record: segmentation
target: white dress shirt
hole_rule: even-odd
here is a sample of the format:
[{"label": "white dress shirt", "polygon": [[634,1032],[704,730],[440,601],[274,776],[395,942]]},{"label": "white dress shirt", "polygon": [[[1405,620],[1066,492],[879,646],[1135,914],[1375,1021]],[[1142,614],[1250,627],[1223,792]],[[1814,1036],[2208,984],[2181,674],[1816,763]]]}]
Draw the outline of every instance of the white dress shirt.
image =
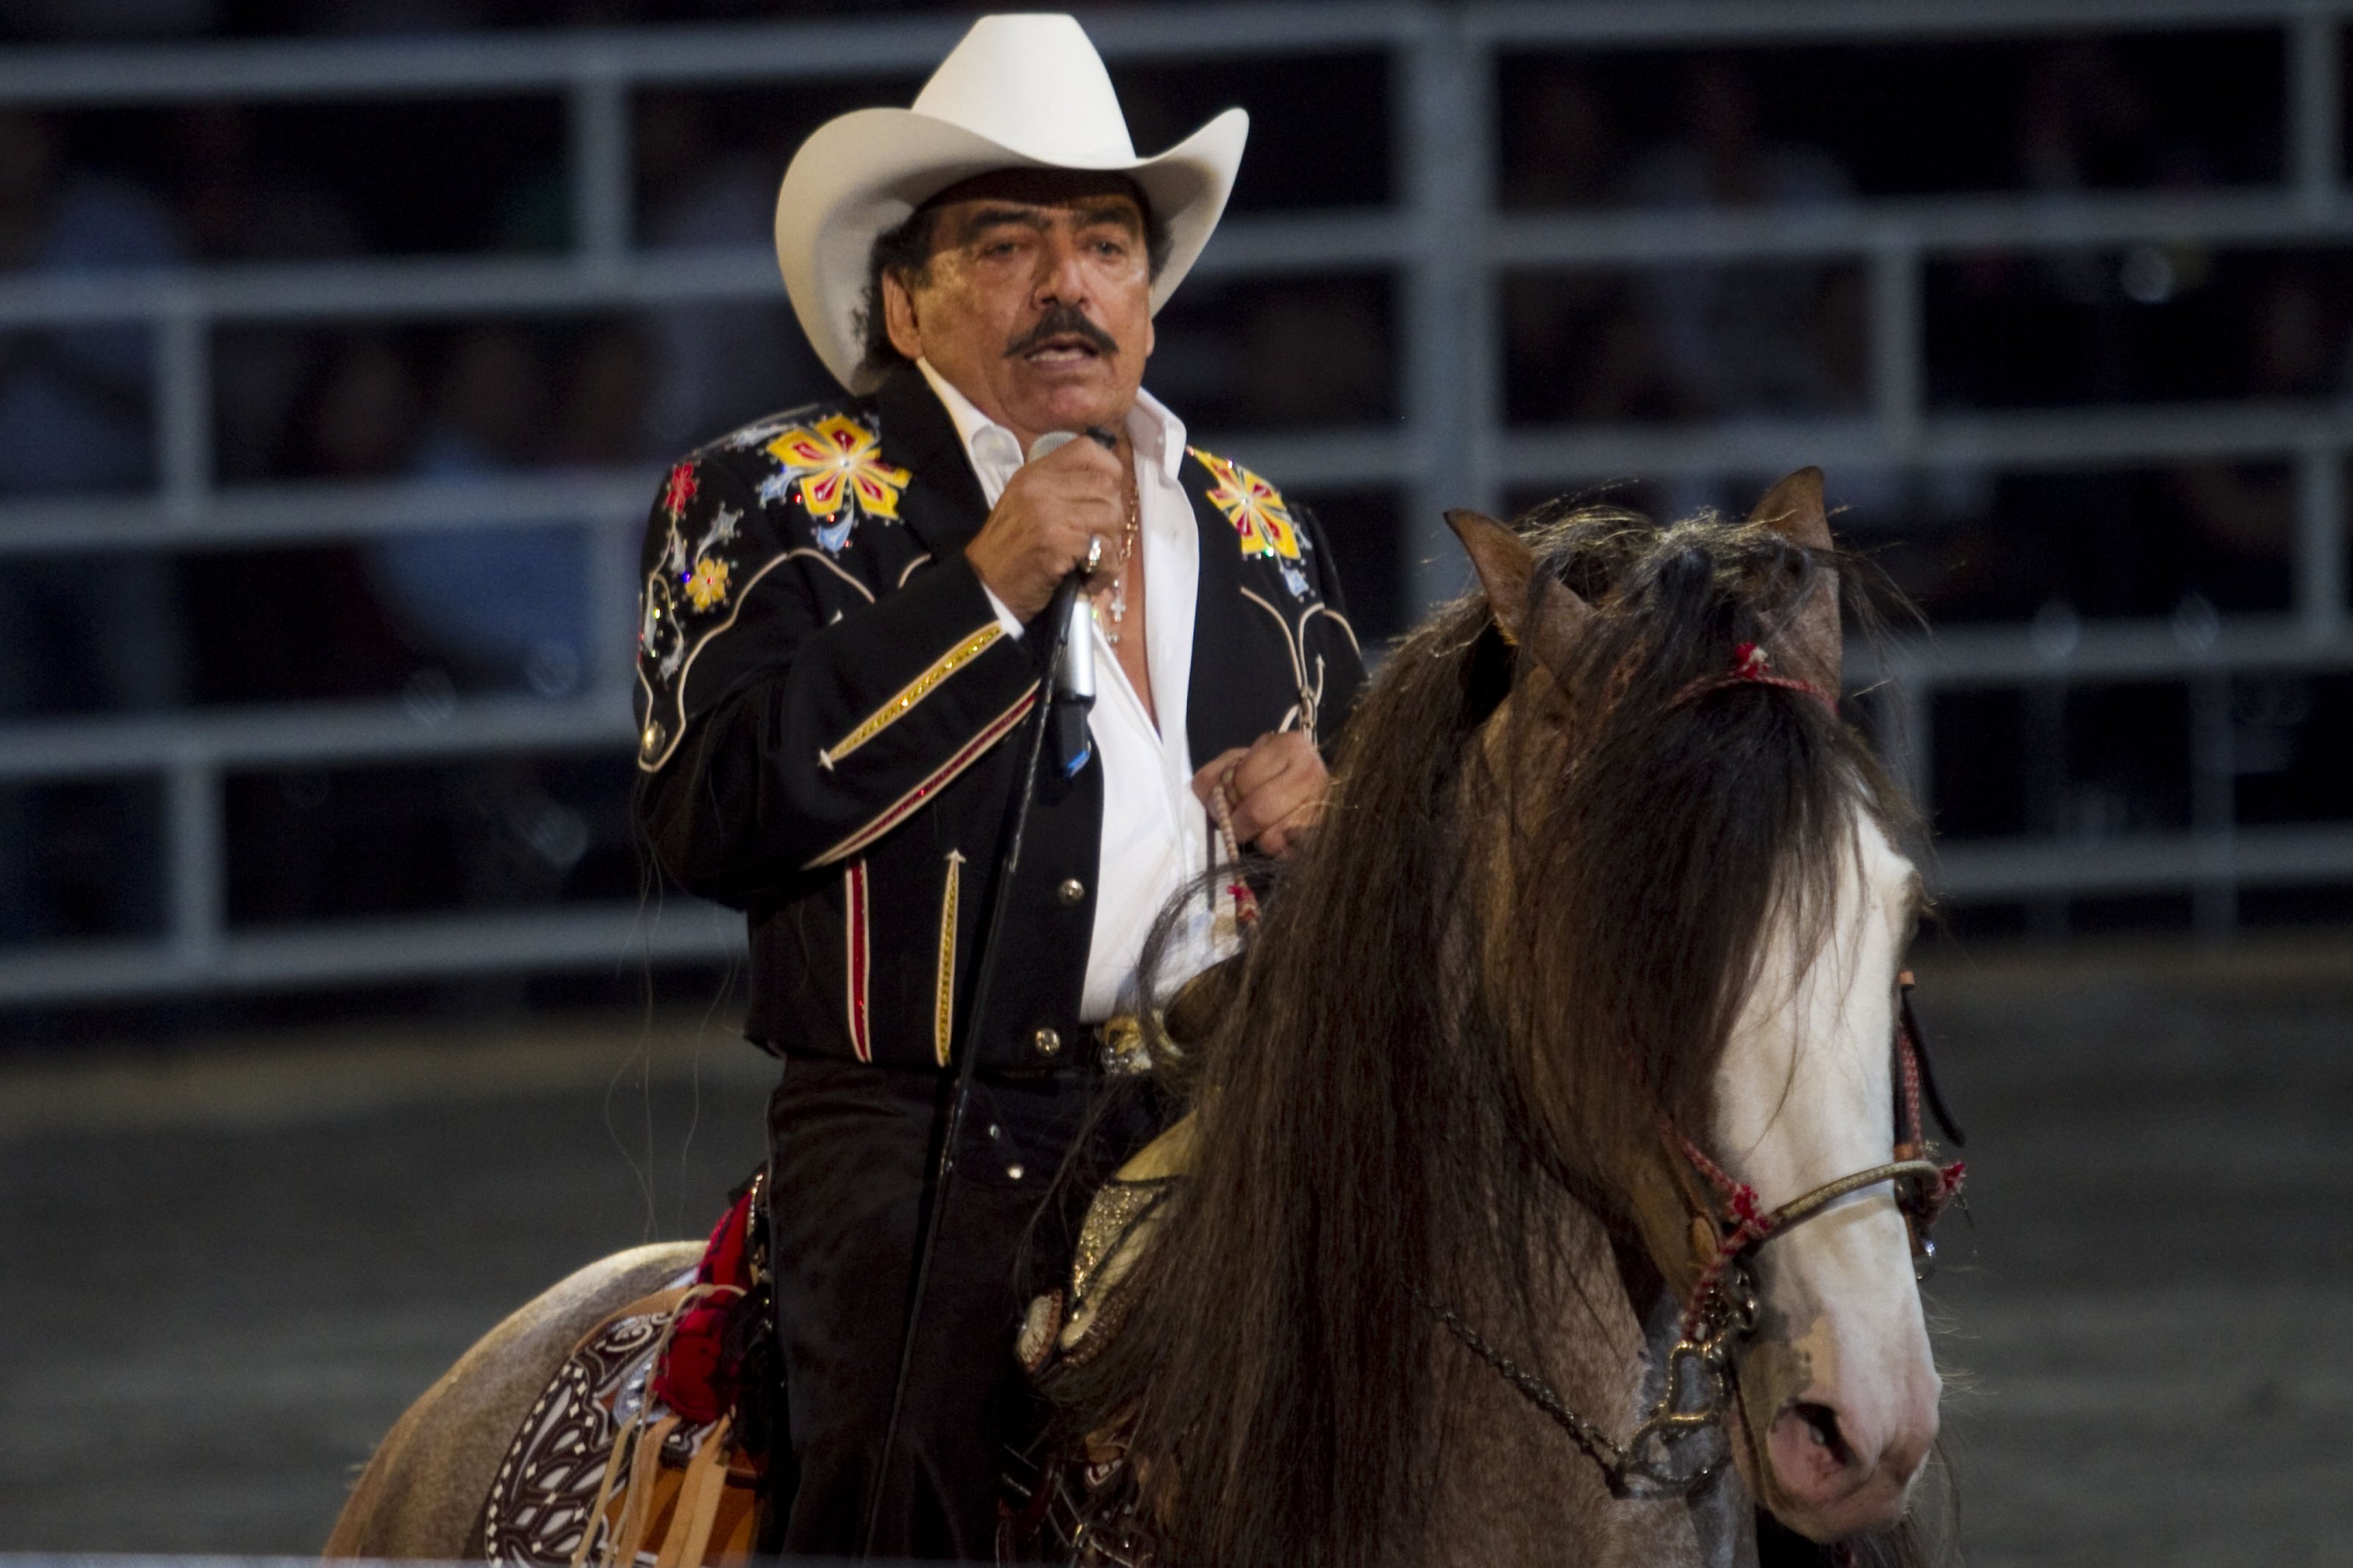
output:
[{"label": "white dress shirt", "polygon": [[[1160,724],[1155,728],[1104,636],[1105,612],[1095,617],[1097,693],[1089,723],[1103,773],[1103,805],[1093,923],[1081,1003],[1081,1019],[1094,1023],[1133,1007],[1135,976],[1145,936],[1166,902],[1209,865],[1210,828],[1207,814],[1190,788],[1194,769],[1186,728],[1199,562],[1195,512],[1176,477],[1186,450],[1182,421],[1141,389],[1125,424],[1134,455],[1145,606],[1146,663]],[[956,427],[988,505],[993,508],[1025,456],[1015,434],[992,421],[924,361],[916,362]],[[1217,956],[1209,904],[1199,899],[1163,960],[1161,984],[1167,987],[1204,967]],[[1018,637],[1022,626],[992,590],[989,596],[1008,633]]]}]

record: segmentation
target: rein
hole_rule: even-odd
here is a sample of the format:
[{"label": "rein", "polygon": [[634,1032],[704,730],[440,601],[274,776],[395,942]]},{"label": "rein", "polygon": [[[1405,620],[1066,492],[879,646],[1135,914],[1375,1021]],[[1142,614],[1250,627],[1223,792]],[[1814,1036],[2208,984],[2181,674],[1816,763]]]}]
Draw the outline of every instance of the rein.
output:
[{"label": "rein", "polygon": [[1622,1499],[1671,1498],[1688,1495],[1719,1473],[1720,1459],[1687,1470],[1676,1468],[1676,1444],[1718,1425],[1717,1383],[1728,1371],[1731,1355],[1729,1322],[1713,1340],[1699,1344],[1682,1339],[1668,1354],[1664,1390],[1641,1424],[1621,1446],[1597,1424],[1571,1409],[1547,1383],[1486,1341],[1461,1314],[1427,1297],[1424,1301],[1441,1325],[1538,1410],[1557,1424],[1601,1471],[1611,1496]]},{"label": "rein", "polygon": [[[1623,1499],[1688,1496],[1713,1479],[1722,1468],[1721,1457],[1688,1468],[1677,1466],[1678,1444],[1706,1430],[1723,1431],[1723,1413],[1733,1403],[1736,1355],[1757,1324],[1757,1300],[1746,1265],[1766,1243],[1827,1212],[1838,1201],[1883,1183],[1893,1183],[1910,1240],[1916,1279],[1926,1279],[1934,1268],[1933,1226],[1963,1188],[1967,1167],[1959,1160],[1942,1167],[1931,1160],[1922,1114],[1924,1102],[1956,1146],[1966,1142],[1937,1089],[1910,999],[1914,975],[1906,970],[1897,976],[1901,993],[1894,1042],[1898,1133],[1892,1160],[1830,1180],[1767,1212],[1752,1185],[1736,1180],[1677,1128],[1652,1094],[1652,1110],[1692,1217],[1692,1235],[1703,1268],[1684,1303],[1675,1344],[1667,1352],[1663,1389],[1636,1430],[1622,1445],[1569,1406],[1548,1384],[1491,1343],[1458,1312],[1434,1299],[1422,1300],[1442,1327],[1565,1432],[1599,1468],[1612,1496]],[[1690,681],[1668,702],[1671,709],[1730,686],[1767,686],[1808,695],[1836,712],[1836,699],[1810,682],[1772,673],[1767,652],[1753,642],[1736,644],[1731,671]],[[1639,1066],[1629,1059],[1638,1082],[1644,1078]]]},{"label": "rein", "polygon": [[[1672,1155],[1680,1155],[1678,1173],[1697,1172],[1722,1199],[1723,1212],[1683,1183],[1694,1211],[1694,1236],[1707,1261],[1687,1301],[1683,1324],[1686,1340],[1696,1331],[1712,1295],[1719,1291],[1726,1274],[1768,1240],[1817,1215],[1841,1198],[1883,1182],[1894,1182],[1915,1255],[1915,1274],[1925,1280],[1934,1265],[1933,1226],[1964,1186],[1967,1164],[1958,1161],[1941,1167],[1926,1157],[1929,1145],[1922,1118],[1924,1098],[1955,1143],[1965,1143],[1937,1093],[1927,1068],[1909,996],[1914,976],[1906,970],[1897,976],[1902,996],[1894,1040],[1899,1133],[1891,1161],[1826,1182],[1767,1213],[1763,1211],[1754,1188],[1731,1177],[1658,1110],[1661,1130]],[[1712,1228],[1715,1237],[1712,1247],[1703,1239]]]}]

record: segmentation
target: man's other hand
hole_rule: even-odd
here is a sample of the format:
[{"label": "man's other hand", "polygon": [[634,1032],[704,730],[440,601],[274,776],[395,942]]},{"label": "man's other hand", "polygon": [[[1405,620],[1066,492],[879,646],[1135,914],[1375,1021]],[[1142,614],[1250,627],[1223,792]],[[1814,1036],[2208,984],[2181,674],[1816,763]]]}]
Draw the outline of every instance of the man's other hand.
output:
[{"label": "man's other hand", "polygon": [[1060,583],[1085,559],[1092,538],[1103,540],[1096,580],[1107,585],[1121,569],[1127,504],[1127,460],[1088,438],[1071,442],[1015,471],[981,531],[966,548],[966,556],[985,584],[1025,624],[1045,610]]},{"label": "man's other hand", "polygon": [[1215,817],[1214,795],[1223,791],[1237,847],[1250,847],[1277,858],[1288,858],[1320,818],[1329,782],[1328,771],[1317,748],[1303,731],[1292,731],[1262,735],[1250,747],[1230,749],[1198,771],[1191,787]]}]

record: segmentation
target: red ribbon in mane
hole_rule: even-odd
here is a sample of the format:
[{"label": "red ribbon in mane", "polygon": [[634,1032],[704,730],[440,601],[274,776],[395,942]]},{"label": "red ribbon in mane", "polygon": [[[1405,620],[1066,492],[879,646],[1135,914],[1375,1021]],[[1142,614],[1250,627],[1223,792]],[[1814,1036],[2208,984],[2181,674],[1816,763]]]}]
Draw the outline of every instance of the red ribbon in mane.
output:
[{"label": "red ribbon in mane", "polygon": [[1670,702],[1670,708],[1678,707],[1715,690],[1743,684],[1776,687],[1811,696],[1835,713],[1836,700],[1810,682],[1772,672],[1769,654],[1759,643],[1745,641],[1736,644],[1731,669],[1724,675],[1699,678],[1687,684]]}]

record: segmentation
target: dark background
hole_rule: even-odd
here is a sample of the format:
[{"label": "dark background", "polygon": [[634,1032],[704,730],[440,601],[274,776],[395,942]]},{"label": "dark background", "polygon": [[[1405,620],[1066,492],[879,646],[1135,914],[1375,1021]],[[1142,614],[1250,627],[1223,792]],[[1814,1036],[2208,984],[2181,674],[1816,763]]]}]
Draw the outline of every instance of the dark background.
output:
[{"label": "dark background", "polygon": [[[1788,207],[1859,198],[2261,195],[2286,180],[2283,29],[2257,25],[1862,44],[1501,52],[1490,94],[1500,209],[1508,214]],[[581,545],[553,526],[485,526],[477,552],[429,560],[364,542],[248,543],[9,557],[0,625],[0,721],[360,699],[435,706],[479,693],[577,694],[596,656]],[[517,94],[0,111],[0,264],[37,276],[135,266],[564,255],[574,243],[561,96]],[[212,336],[211,463],[225,487],[375,486],[567,471],[643,471],[725,428],[829,391],[779,295],[765,303],[375,321],[223,323]],[[2329,409],[2353,397],[2353,270],[2342,244],[2179,243],[1932,256],[1923,279],[1923,400],[1930,416],[2145,405]],[[2295,609],[2295,475],[2285,457],[1832,472],[1841,527],[1942,629],[2278,620]],[[628,764],[615,752],[416,764],[238,769],[224,786],[228,924],[237,931],[394,914],[631,901],[647,887],[622,808]],[[1866,415],[1873,347],[1862,264],[1840,261],[1510,268],[1498,279],[1497,392],[1506,430],[1719,428],[1757,419]],[[2106,838],[2188,826],[2195,768],[2182,679],[2109,678],[2049,689],[1939,690],[1928,710],[1938,828],[1947,840]],[[1166,312],[1151,384],[1204,438],[1393,428],[1405,408],[1401,282],[1379,268],[1302,277],[1197,277]],[[1254,115],[1235,215],[1381,210],[1400,199],[1395,73],[1382,54],[1341,52],[1242,70],[1230,61],[1124,63],[1115,71],[1140,147],[1163,146],[1233,101]],[[630,102],[633,243],[656,256],[764,244],[777,171],[809,129],[852,106],[912,97],[916,78],[637,90]],[[164,930],[163,792],[145,777],[0,781],[0,943],[138,937]],[[140,495],[158,479],[142,331],[0,331],[0,392],[66,405],[69,417],[0,418],[0,503]],[[284,6],[147,0],[113,8],[23,5],[0,13],[24,43],[298,36],[410,37],[750,17],[750,7],[533,6],[389,0]],[[2238,824],[2337,823],[2353,808],[2346,677],[2289,668],[2232,680]],[[1296,489],[1332,525],[1359,628],[1377,645],[1416,614],[1405,495],[1379,484]],[[1956,903],[1957,928],[1993,935],[2190,927],[2190,895]],[[266,996],[162,1009],[0,1009],[0,1039],[29,1043],[303,1012],[310,999]],[[1588,487],[1659,512],[1743,504],[1751,484],[1667,482],[1635,472],[1512,488],[1512,506]],[[2353,914],[2346,886],[2306,883],[2243,892],[2242,925],[2337,924]],[[514,981],[526,1005],[611,994],[576,975]],[[522,595],[525,631],[486,639],[481,605]],[[430,1005],[412,987],[365,1005]]]},{"label": "dark background", "polygon": [[[755,1155],[762,1064],[732,1037],[735,975],[723,965],[621,961],[584,969],[0,1007],[0,1550],[310,1551],[376,1432],[460,1348],[522,1296],[605,1248],[699,1231]],[[2230,933],[2200,927],[2191,890],[1948,900],[1922,950],[1923,1002],[1971,1130],[1976,1204],[1936,1290],[1968,1537],[1981,1563],[2353,1562],[2342,1436],[2353,1413],[2353,1291],[2342,1130],[2353,1106],[2353,880],[2242,888]],[[1887,42],[1504,50],[1485,98],[1505,215],[1780,211],[1856,199],[2263,196],[2290,181],[2284,27],[2253,23]],[[0,724],[249,712],[333,699],[403,702],[422,718],[480,696],[565,700],[586,689],[597,607],[579,530],[552,524],[476,529],[453,556],[320,540],[0,553]],[[575,247],[562,96],[514,94],[0,111],[0,279],[100,276],[108,268],[563,257]],[[763,304],[219,327],[213,338],[209,451],[218,482],[253,496],[532,474],[641,472],[757,415],[830,393],[779,291]],[[1923,400],[1930,416],[2194,407],[2324,415],[2353,406],[2353,239],[1939,251],[1923,277]],[[1943,630],[2276,626],[2295,608],[2295,479],[2280,456],[1831,474],[1841,529]],[[627,907],[659,895],[629,830],[627,750],[575,746],[391,763],[238,767],[223,784],[225,920],[231,933],[332,930],[386,917]],[[1494,395],[1506,431],[1714,431],[1767,419],[1867,416],[1873,350],[1865,267],[1837,261],[1512,268],[1498,279]],[[2126,844],[2197,822],[2191,681],[2138,675],[1939,690],[1928,707],[1936,830],[1946,846]],[[1149,384],[1203,438],[1398,428],[1407,409],[1404,278],[1377,267],[1299,277],[1195,277],[1165,313]],[[1344,53],[1113,67],[1138,147],[1159,149],[1232,102],[1254,120],[1234,215],[1377,211],[1405,199],[1392,59]],[[430,39],[915,12],[926,6],[465,0],[27,0],[0,6],[0,49],[284,37]],[[663,257],[765,244],[779,172],[810,129],[849,108],[911,99],[916,77],[639,91],[630,100],[633,245]],[[165,931],[165,790],[146,774],[0,782],[0,956]],[[159,481],[144,329],[0,330],[0,515],[144,495]],[[2284,666],[2222,678],[2237,826],[2324,826],[2353,819],[2353,675]],[[1387,482],[1294,489],[1324,518],[1368,648],[1416,616],[1408,497]],[[1566,472],[1508,500],[1589,487],[1660,512],[1741,504],[1759,486]],[[477,598],[522,632],[487,636]]]}]

